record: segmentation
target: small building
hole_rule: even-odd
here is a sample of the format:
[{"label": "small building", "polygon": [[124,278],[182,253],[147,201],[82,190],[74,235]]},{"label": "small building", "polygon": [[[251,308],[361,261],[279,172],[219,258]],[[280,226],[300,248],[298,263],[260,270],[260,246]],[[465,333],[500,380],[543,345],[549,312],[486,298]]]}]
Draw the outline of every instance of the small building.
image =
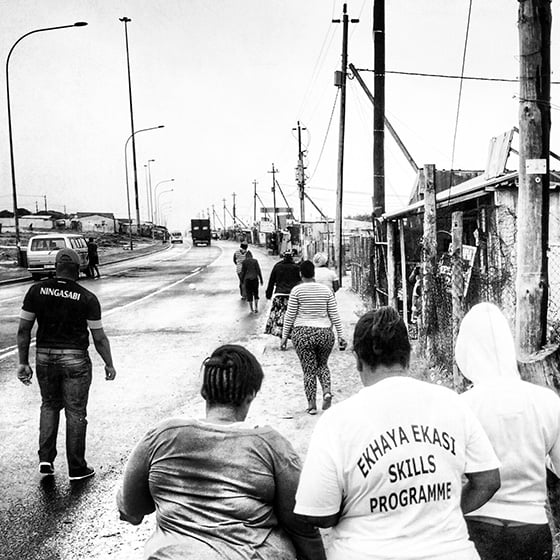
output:
[{"label": "small building", "polygon": [[78,212],[73,221],[80,223],[78,229],[83,232],[108,233],[115,233],[117,229],[116,221],[113,213],[105,213],[101,212],[95,213]]}]

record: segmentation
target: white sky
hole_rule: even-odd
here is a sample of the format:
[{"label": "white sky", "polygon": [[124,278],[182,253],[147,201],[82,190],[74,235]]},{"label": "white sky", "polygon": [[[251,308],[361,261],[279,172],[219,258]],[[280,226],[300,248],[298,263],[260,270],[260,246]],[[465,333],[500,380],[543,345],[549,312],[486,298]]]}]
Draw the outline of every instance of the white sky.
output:
[{"label": "white sky", "polygon": [[[300,213],[294,171],[297,161],[297,138],[292,130],[299,120],[309,131],[303,135],[308,152],[308,194],[328,214],[334,218],[337,165],[339,104],[319,160],[335,98],[334,71],[340,68],[342,25],[330,21],[342,17],[342,1],[323,0],[3,0],[0,14],[0,60],[4,61],[11,46],[22,34],[37,28],[87,21],[89,26],[34,34],[17,45],[10,62],[10,83],[19,205],[34,211],[46,194],[50,210],[126,213],[124,143],[131,133],[123,26],[118,17],[130,16],[129,31],[135,130],[163,124],[166,128],[136,135],[141,216],[146,219],[145,163],[152,158],[152,185],[172,177],[176,181],[161,186],[161,206],[170,227],[187,228],[188,219],[213,206],[223,220],[223,201],[232,212],[232,192],[237,193],[237,214],[246,222],[253,217],[253,180],[258,180],[258,192],[266,206],[272,206],[272,162],[280,172],[277,178],[296,214]],[[418,164],[433,163],[440,169],[484,169],[489,138],[518,124],[517,84],[464,81],[455,155],[452,163],[452,145],[460,81],[388,74],[386,81],[386,114]],[[387,0],[386,5],[386,70],[460,75],[469,1],[465,0]],[[473,0],[465,75],[514,79],[518,74],[517,2],[510,0]],[[356,80],[350,80],[347,89],[344,216],[370,212],[372,184],[372,107]],[[359,68],[373,68],[372,16],[373,0],[348,0],[348,14],[361,22],[350,25],[349,61]],[[387,210],[405,205],[414,180],[409,165],[386,131],[386,176]],[[12,209],[4,73],[0,93],[0,208]],[[553,2],[552,60],[553,80],[560,80],[556,54],[560,40],[554,24],[559,13],[558,3]],[[559,86],[552,85],[552,151],[560,152],[556,122]],[[373,74],[362,74],[373,93]],[[307,218],[318,217],[308,203]],[[285,205],[277,191],[277,206]]]}]

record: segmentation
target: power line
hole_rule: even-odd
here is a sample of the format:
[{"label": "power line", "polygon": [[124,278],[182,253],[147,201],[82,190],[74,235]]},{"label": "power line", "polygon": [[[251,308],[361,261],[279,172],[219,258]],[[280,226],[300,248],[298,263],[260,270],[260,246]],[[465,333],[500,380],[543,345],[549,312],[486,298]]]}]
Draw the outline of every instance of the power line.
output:
[{"label": "power line", "polygon": [[[478,81],[500,82],[511,83],[519,83],[519,78],[511,79],[506,78],[486,77],[466,76],[456,75],[427,73],[421,72],[414,72],[385,70],[385,74],[390,74],[410,76],[424,77],[437,78],[454,79]],[[361,72],[374,72],[374,69],[361,68],[356,69]],[[550,82],[556,85],[560,84],[559,80]]]},{"label": "power line", "polygon": [[326,143],[332,122],[335,110],[339,92],[339,87],[336,90],[335,98],[331,112],[328,125],[318,159],[313,172],[310,177],[309,180],[310,182],[316,172],[320,162]]},{"label": "power line", "polygon": [[458,95],[456,116],[451,155],[451,165],[450,182],[451,184],[453,173],[455,152],[460,110],[463,86],[463,79],[465,66],[468,41],[472,9],[472,0],[469,0],[469,6],[466,31],[465,36],[461,70],[461,77]]}]

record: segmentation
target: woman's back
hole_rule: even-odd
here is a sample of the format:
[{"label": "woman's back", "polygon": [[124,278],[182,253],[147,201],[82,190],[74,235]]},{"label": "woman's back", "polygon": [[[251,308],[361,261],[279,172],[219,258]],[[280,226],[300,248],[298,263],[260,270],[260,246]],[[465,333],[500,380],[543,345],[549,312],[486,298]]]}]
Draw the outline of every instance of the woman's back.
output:
[{"label": "woman's back", "polygon": [[[149,492],[155,504],[157,515],[157,530],[146,546],[147,557],[159,558],[157,552],[182,541],[186,548],[184,537],[192,537],[197,547],[214,549],[220,558],[232,559],[259,558],[294,558],[293,548],[278,527],[279,522],[289,525],[292,521],[292,503],[283,499],[293,493],[277,486],[282,483],[297,485],[300,467],[299,459],[290,445],[283,437],[270,427],[251,428],[242,423],[219,425],[191,419],[175,418],[161,423],[145,435],[133,454],[145,458],[140,468],[148,470]],[[274,476],[279,472],[288,477],[283,481]],[[120,503],[122,509],[128,505]]]}]

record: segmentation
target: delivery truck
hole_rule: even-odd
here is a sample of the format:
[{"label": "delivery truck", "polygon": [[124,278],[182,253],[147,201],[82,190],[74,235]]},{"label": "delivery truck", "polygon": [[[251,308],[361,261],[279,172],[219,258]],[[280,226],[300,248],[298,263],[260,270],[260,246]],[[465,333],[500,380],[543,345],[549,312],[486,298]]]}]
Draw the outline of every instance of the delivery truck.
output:
[{"label": "delivery truck", "polygon": [[193,246],[201,245],[205,245],[210,246],[211,242],[211,234],[210,219],[191,219],[191,233]]}]

